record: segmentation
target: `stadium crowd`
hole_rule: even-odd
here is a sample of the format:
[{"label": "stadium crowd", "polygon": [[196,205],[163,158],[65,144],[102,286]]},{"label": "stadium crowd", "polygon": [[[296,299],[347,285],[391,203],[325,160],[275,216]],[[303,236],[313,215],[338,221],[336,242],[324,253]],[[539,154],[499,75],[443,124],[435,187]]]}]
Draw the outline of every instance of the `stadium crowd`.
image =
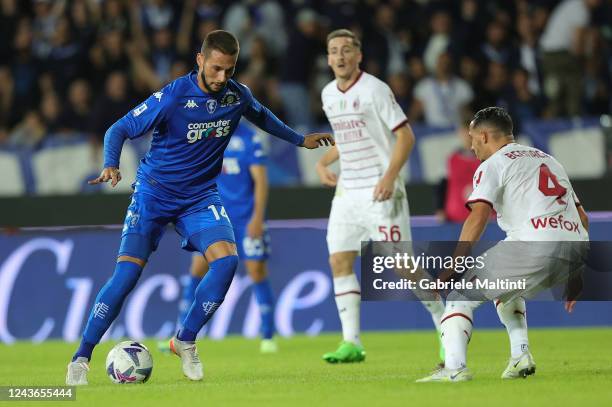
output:
[{"label": "stadium crowd", "polygon": [[531,119],[609,114],[612,108],[610,95],[612,72],[612,0],[339,0],[321,1],[298,0],[286,1],[264,0],[223,1],[219,0],[0,0],[0,132],[0,146],[35,148],[50,135],[68,138],[84,134],[96,143],[101,143],[106,129],[134,105],[175,78],[187,73],[194,67],[194,56],[207,32],[221,28],[234,32],[242,44],[236,78],[250,87],[255,95],[290,125],[303,130],[325,124],[320,104],[320,90],[331,78],[326,59],[325,38],[328,31],[345,26],[357,32],[363,40],[363,69],[386,80],[412,122],[436,126],[455,126],[466,112],[490,105],[506,106],[517,123]]}]

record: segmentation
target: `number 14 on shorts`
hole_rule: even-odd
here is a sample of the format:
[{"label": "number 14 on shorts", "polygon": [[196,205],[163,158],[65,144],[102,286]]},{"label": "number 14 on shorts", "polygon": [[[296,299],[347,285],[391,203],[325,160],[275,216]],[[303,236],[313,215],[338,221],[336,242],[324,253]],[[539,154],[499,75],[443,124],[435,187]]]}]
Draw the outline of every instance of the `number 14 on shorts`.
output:
[{"label": "number 14 on shorts", "polygon": [[396,242],[401,241],[402,236],[401,235],[401,231],[399,225],[391,225],[390,227],[385,225],[386,226],[378,226],[378,230],[381,235],[381,241],[389,241]]},{"label": "number 14 on shorts", "polygon": [[218,211],[214,204],[207,207],[212,211],[216,221],[217,220],[218,221],[223,217],[227,219],[227,221],[231,223],[226,211],[224,207],[220,205],[220,211]]}]

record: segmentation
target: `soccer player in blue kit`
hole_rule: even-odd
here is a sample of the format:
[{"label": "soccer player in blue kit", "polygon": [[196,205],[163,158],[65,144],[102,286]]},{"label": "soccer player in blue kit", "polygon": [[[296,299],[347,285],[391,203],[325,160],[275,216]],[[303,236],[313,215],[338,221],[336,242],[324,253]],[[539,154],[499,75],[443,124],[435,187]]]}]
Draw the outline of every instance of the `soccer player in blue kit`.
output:
[{"label": "soccer player in blue kit", "polygon": [[203,369],[195,343],[196,335],[222,303],[238,264],[238,259],[233,229],[218,193],[215,180],[222,167],[223,153],[242,116],[272,135],[299,146],[311,149],[335,143],[331,135],[318,133],[302,136],[284,124],[256,100],[247,87],[231,79],[234,72],[239,50],[237,39],[229,32],[219,30],[208,33],[196,58],[199,69],[170,83],[116,122],[106,131],[104,147],[104,168],[100,176],[89,183],[95,184],[110,181],[113,187],[120,181],[119,159],[124,139],[134,139],[153,130],[152,146],[139,165],[131,203],[127,211],[115,270],[111,278],[98,293],[88,319],[80,345],[67,368],[66,385],[86,385],[92,351],[119,313],[124,300],[134,287],[150,255],[157,247],[167,224],[173,223],[181,236],[183,249],[201,252],[211,268],[196,289],[194,300],[180,330],[171,340],[171,350],[181,358],[183,374],[192,380],[202,380]]},{"label": "soccer player in blue kit", "polygon": [[[274,317],[274,295],[267,276],[266,261],[269,255],[270,242],[265,223],[265,216],[268,193],[268,186],[266,162],[267,158],[260,137],[253,128],[242,121],[232,136],[224,155],[223,168],[217,180],[217,185],[227,213],[232,223],[236,240],[238,254],[253,282],[253,291],[258,305],[261,318],[261,332],[262,340],[260,346],[261,353],[275,353],[279,349],[273,338],[275,332]],[[196,289],[209,268],[205,258],[197,253],[193,254],[188,283],[184,286],[182,298],[179,305],[179,321],[183,321],[193,301]],[[159,349],[165,352],[170,350],[167,341],[158,343]]]}]

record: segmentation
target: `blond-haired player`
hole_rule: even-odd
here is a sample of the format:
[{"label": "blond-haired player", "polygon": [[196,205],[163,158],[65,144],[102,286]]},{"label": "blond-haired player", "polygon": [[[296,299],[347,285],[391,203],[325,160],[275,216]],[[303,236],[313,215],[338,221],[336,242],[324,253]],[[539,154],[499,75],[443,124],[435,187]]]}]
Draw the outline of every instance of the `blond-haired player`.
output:
[{"label": "blond-haired player", "polygon": [[[414,135],[404,113],[397,103],[389,87],[384,82],[358,68],[362,58],[359,39],[350,30],[342,29],[331,32],[327,39],[328,63],[336,78],[321,91],[323,108],[333,130],[337,146],[327,152],[317,164],[317,172],[323,184],[336,187],[328,225],[327,240],[333,277],[335,297],[342,326],[343,341],[337,350],[323,355],[324,360],[331,363],[359,362],[365,360],[365,352],[360,340],[360,308],[361,298],[360,285],[353,270],[353,264],[359,253],[361,241],[411,241],[409,212],[404,183],[399,174],[415,143]],[[442,301],[437,297],[432,301],[422,301],[430,312],[437,329],[444,307]],[[336,176],[327,166],[340,159],[340,175]]]}]

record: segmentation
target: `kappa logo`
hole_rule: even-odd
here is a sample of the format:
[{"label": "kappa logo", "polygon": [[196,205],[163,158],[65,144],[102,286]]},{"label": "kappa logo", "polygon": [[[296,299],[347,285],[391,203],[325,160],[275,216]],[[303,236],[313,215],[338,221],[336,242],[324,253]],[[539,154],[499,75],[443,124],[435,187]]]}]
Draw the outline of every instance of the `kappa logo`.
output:
[{"label": "kappa logo", "polygon": [[195,101],[190,99],[191,100],[188,100],[184,107],[184,108],[188,108],[190,109],[199,107],[196,103]]},{"label": "kappa logo", "polygon": [[214,113],[217,107],[217,101],[214,99],[210,99],[206,101],[206,107],[209,114],[210,114]]},{"label": "kappa logo", "polygon": [[161,99],[163,95],[163,92],[159,91],[157,93],[156,91],[153,95],[160,103],[161,101]]}]

